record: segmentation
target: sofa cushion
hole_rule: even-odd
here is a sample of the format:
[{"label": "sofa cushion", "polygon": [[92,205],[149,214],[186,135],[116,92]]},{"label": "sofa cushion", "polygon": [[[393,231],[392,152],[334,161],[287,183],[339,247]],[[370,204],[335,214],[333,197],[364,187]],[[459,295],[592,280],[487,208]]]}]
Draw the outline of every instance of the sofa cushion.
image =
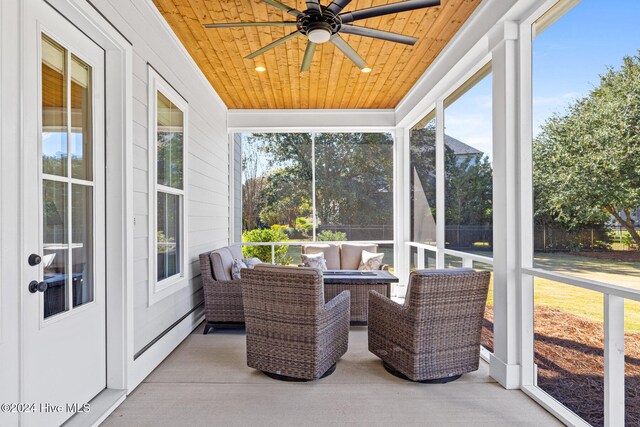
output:
[{"label": "sofa cushion", "polygon": [[340,250],[340,264],[342,270],[358,270],[362,256],[362,251],[364,250],[376,253],[379,245],[373,244],[360,244],[342,243]]},{"label": "sofa cushion", "polygon": [[358,270],[380,270],[383,261],[384,253],[376,253],[363,250],[361,254],[361,261]]},{"label": "sofa cushion", "polygon": [[224,247],[211,251],[210,256],[211,261],[213,270],[213,275],[215,280],[223,281],[232,280],[232,275],[233,257],[228,247]]},{"label": "sofa cushion", "polygon": [[340,255],[340,250],[338,245],[332,244],[308,244],[302,246],[302,253],[307,254],[312,254],[323,253],[325,258],[326,264],[327,269],[332,270],[341,270]]}]

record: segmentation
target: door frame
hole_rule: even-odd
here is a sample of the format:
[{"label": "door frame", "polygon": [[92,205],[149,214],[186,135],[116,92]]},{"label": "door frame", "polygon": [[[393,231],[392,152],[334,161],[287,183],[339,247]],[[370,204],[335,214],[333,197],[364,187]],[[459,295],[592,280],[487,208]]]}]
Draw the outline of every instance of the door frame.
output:
[{"label": "door frame", "polygon": [[[133,283],[133,211],[132,158],[133,154],[132,115],[132,76],[133,48],[131,43],[96,9],[88,2],[80,0],[28,0],[20,3],[21,29],[21,59],[20,89],[23,95],[28,92],[25,87],[34,82],[25,82],[24,72],[33,62],[26,57],[24,41],[33,36],[33,10],[30,6],[45,2],[81,31],[105,50],[105,144],[107,148],[105,156],[105,168],[106,240],[105,244],[106,306],[107,325],[106,329],[107,363],[106,391],[113,398],[115,390],[123,391],[129,389],[129,372],[133,363],[133,287],[128,285]],[[25,142],[37,137],[37,129],[28,129],[25,111],[21,111],[20,175],[21,181],[31,158],[25,151]],[[24,312],[24,292],[20,292],[20,354],[24,354],[24,319],[29,313]],[[119,393],[117,401],[106,407],[106,411],[112,410],[125,398],[124,393]],[[19,208],[21,213],[30,208],[20,196]],[[21,235],[19,253],[23,253],[25,246],[24,236]],[[18,367],[22,379],[25,367],[21,359]],[[20,273],[20,285],[27,283],[24,271]],[[24,401],[24,388],[20,386],[20,401]],[[92,413],[92,417],[102,418],[100,414]],[[22,181],[17,188],[24,188]]]}]

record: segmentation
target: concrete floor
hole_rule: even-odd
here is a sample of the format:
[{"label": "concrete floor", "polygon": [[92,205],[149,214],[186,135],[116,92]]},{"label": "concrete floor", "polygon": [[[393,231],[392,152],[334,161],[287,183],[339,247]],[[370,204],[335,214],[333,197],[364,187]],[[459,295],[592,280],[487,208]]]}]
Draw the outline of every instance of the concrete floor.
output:
[{"label": "concrete floor", "polygon": [[449,384],[439,385],[415,384],[395,378],[385,371],[380,360],[367,351],[367,327],[352,327],[348,351],[338,363],[334,375],[318,381],[307,383],[289,383],[273,380],[246,366],[244,331],[225,331],[203,336],[201,325],[143,382],[102,425],[107,426],[234,426],[382,425],[408,425],[534,426],[561,425],[557,420],[520,391],[508,391],[496,384],[488,375],[488,365],[482,361],[479,370]]}]

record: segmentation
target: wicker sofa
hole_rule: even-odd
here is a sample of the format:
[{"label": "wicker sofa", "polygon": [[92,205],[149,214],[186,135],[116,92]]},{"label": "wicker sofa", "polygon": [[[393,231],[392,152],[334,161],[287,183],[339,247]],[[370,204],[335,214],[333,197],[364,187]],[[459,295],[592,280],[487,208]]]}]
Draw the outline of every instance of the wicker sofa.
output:
[{"label": "wicker sofa", "polygon": [[346,353],[348,345],[350,310],[350,295],[348,291],[344,291],[326,304],[323,292],[323,275],[319,269],[275,266],[262,263],[253,269],[245,269],[241,271],[247,335],[246,341],[247,361],[248,366],[262,371],[269,376],[276,379],[305,381],[319,379],[332,373],[338,360]]},{"label": "wicker sofa", "polygon": [[[358,270],[362,256],[362,251],[374,252],[378,252],[378,244],[362,244],[350,243],[332,244],[315,243],[303,245],[301,249],[302,254],[312,254],[323,253],[324,255],[328,270]],[[389,266],[383,263],[380,268],[382,270],[388,270]]]},{"label": "wicker sofa", "polygon": [[213,250],[199,255],[201,273],[205,302],[205,317],[207,322],[204,331],[204,335],[216,328],[240,327],[244,325],[244,313],[240,280],[232,280],[232,272],[233,260],[242,258],[242,245],[233,245]]},{"label": "wicker sofa", "polygon": [[400,305],[374,291],[370,291],[368,317],[368,343],[369,351],[381,358],[387,371],[397,376],[414,381],[443,383],[455,380],[463,374],[477,370],[479,366],[479,356],[483,318],[491,273],[484,271],[478,272],[467,268],[461,269],[430,270],[418,271],[411,273],[405,304]]}]

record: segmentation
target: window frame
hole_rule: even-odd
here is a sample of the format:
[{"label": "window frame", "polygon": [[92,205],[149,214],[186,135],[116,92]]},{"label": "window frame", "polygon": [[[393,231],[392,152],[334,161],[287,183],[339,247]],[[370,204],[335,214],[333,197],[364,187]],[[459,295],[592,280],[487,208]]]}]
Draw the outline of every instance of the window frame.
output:
[{"label": "window frame", "polygon": [[[148,153],[148,233],[149,248],[148,267],[148,284],[149,306],[186,287],[189,283],[190,272],[191,268],[188,262],[188,239],[187,232],[188,212],[187,208],[188,192],[187,165],[188,151],[188,103],[152,66],[148,64],[148,132],[149,136]],[[157,115],[158,104],[158,93],[160,93],[180,109],[183,115],[182,172],[182,190],[158,183]],[[179,251],[178,257],[180,264],[179,272],[159,281],[157,275],[158,257],[157,244],[158,212],[157,205],[159,192],[179,196],[179,237],[177,244]]]}]

